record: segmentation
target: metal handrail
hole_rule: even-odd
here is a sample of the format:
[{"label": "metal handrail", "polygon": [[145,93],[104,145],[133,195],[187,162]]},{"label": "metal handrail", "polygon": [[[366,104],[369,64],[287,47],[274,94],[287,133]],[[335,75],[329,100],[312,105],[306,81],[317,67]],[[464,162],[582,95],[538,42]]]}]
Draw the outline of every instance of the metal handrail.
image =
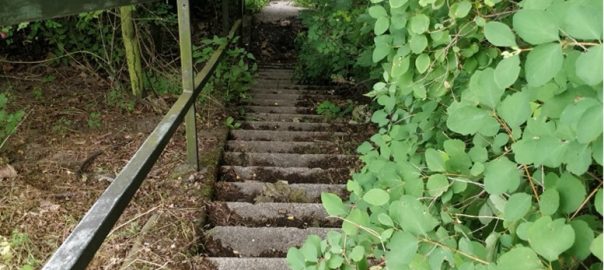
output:
[{"label": "metal handrail", "polygon": [[56,251],[43,267],[44,270],[85,269],[127,206],[157,160],[172,136],[182,122],[185,116],[191,109],[197,97],[210,78],[241,25],[242,20],[238,19],[233,25],[227,37],[227,42],[217,49],[202,69],[195,77],[194,91],[184,91],[161,121],[114,180],[93,205],[68,237]]}]

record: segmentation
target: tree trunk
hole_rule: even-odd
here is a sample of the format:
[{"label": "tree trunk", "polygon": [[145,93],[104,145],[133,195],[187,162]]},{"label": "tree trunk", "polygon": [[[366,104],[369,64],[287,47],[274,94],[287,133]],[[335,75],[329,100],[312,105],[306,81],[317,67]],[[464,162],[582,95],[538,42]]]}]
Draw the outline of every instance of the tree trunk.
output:
[{"label": "tree trunk", "polygon": [[124,6],[120,7],[121,26],[123,39],[125,47],[131,86],[133,95],[141,99],[143,95],[143,79],[141,61],[139,41],[137,36],[132,17],[134,6],[130,5],[131,6]]}]

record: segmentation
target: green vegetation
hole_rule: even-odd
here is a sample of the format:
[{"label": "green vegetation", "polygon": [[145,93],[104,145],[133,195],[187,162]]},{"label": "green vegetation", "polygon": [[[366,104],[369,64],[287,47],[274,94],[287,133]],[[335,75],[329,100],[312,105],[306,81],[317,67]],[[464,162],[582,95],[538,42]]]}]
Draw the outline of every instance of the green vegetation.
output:
[{"label": "green vegetation", "polygon": [[252,13],[256,13],[260,11],[264,6],[268,4],[269,0],[247,0],[245,1],[246,9],[248,10]]},{"label": "green vegetation", "polygon": [[9,112],[6,106],[8,102],[8,97],[4,94],[0,94],[0,149],[7,137],[14,133],[16,128],[23,117],[24,113],[23,111]]},{"label": "green vegetation", "polygon": [[31,240],[27,234],[14,230],[9,238],[0,236],[0,269],[4,269],[12,265],[19,265],[21,270],[33,270],[41,262],[32,255],[32,244]]},{"label": "green vegetation", "polygon": [[316,111],[317,113],[326,117],[332,119],[340,117],[344,117],[345,115],[350,114],[353,110],[353,104],[350,102],[344,106],[340,106],[330,101],[323,101],[317,106]]},{"label": "green vegetation", "polygon": [[[602,269],[602,0],[506,1],[372,0],[369,7],[343,0],[333,2],[342,5],[318,5],[317,14],[326,13],[325,20],[305,18],[310,30],[302,42],[301,68],[313,78],[326,79],[318,74],[355,74],[356,65],[367,60],[363,51],[369,47],[370,70],[359,78],[373,78],[374,84],[369,94],[380,106],[370,118],[380,131],[356,149],[365,165],[346,185],[351,198],[345,202],[335,194],[324,193],[321,200],[328,213],[343,220],[342,231],[329,233],[326,238],[309,237],[301,248],[290,248],[287,258],[291,269],[541,269]],[[359,34],[369,26],[374,43],[370,45],[355,43],[355,39],[341,38],[343,44],[333,39],[339,33],[345,36]],[[337,50],[345,50],[358,59],[342,59]],[[340,14],[359,14],[356,21],[346,19]],[[313,65],[309,60],[313,54],[323,62]],[[340,29],[355,29],[352,34]]]},{"label": "green vegetation", "polygon": [[[202,92],[199,98],[203,101],[213,93],[220,93],[225,102],[229,102],[236,101],[247,98],[247,93],[250,84],[257,69],[254,56],[241,47],[233,46],[227,49],[224,57],[215,69],[211,80],[207,83]],[[226,43],[226,38],[216,37],[202,40],[202,47],[194,47],[193,56],[194,64],[205,63],[219,46]],[[237,37],[232,43],[237,45]]]}]

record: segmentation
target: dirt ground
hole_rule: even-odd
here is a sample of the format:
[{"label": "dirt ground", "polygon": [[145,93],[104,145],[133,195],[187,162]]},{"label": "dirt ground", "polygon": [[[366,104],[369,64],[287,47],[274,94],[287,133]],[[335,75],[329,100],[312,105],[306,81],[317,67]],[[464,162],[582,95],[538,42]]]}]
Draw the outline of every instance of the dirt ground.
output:
[{"label": "dirt ground", "polygon": [[[106,101],[111,89],[100,81],[84,72],[80,73],[72,67],[39,67],[23,66],[0,76],[0,87],[10,98],[10,110],[19,108],[25,111],[25,116],[16,133],[11,136],[0,153],[0,168],[10,164],[17,172],[16,178],[0,179],[0,249],[5,248],[0,256],[0,269],[19,269],[24,266],[39,267],[67,236],[90,206],[131,157],[173,102],[175,97],[152,97],[137,103],[132,111],[126,111]],[[170,142],[160,159],[97,254],[89,269],[156,269],[164,267],[171,269],[193,269],[197,232],[202,218],[200,205],[210,190],[213,172],[206,167],[200,174],[184,170],[185,151],[184,131],[181,127]],[[199,139],[200,151],[205,154],[204,165],[215,164],[226,132],[223,122],[226,112],[219,101],[211,98],[202,108],[198,116],[198,125],[202,133]],[[157,224],[149,229],[143,229],[149,220]],[[124,260],[128,255],[129,259],[124,266]]]}]

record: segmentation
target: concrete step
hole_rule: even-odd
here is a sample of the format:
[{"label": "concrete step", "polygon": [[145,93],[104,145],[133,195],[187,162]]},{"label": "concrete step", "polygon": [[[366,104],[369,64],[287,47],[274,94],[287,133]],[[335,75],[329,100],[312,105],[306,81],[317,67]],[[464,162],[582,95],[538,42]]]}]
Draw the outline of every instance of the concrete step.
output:
[{"label": "concrete step", "polygon": [[287,167],[298,167],[321,168],[340,168],[355,167],[355,163],[359,160],[356,156],[350,155],[316,154],[296,154],[274,153],[233,152],[225,152],[224,157],[223,164],[227,165],[248,166],[264,166]]},{"label": "concrete step", "polygon": [[317,227],[336,227],[342,224],[337,218],[329,218],[321,203],[286,203],[264,202],[259,203],[237,202],[214,202],[207,205],[208,221],[215,226],[234,226],[257,227],[294,227],[298,228]]},{"label": "concrete step", "polygon": [[206,234],[204,247],[209,256],[215,255],[229,257],[233,257],[237,256],[244,257],[285,257],[287,251],[290,247],[299,246],[311,235],[317,235],[321,237],[325,237],[328,231],[335,229],[327,228],[305,228],[305,229],[285,227],[264,227],[254,228],[238,226],[217,226],[210,230]]},{"label": "concrete step", "polygon": [[332,153],[336,154],[341,152],[339,146],[331,142],[302,142],[280,141],[254,141],[232,140],[228,140],[226,147],[226,151],[247,152],[245,151],[254,152],[277,153],[306,153],[311,154]]},{"label": "concrete step", "polygon": [[241,107],[247,112],[256,113],[270,113],[291,114],[311,114],[315,112],[315,107],[309,107],[287,106],[258,106],[248,105],[250,106],[245,106]]},{"label": "concrete step", "polygon": [[[272,183],[248,180],[243,182],[224,182],[220,181],[216,183],[216,201],[230,201],[251,202],[262,201],[268,198],[275,202],[320,202],[320,196],[322,192],[336,193],[342,197],[346,197],[346,187],[342,184],[290,184],[283,181]],[[287,190],[290,194],[294,194],[297,196],[276,196],[272,194],[275,189],[280,190]]]},{"label": "concrete step", "polygon": [[281,167],[259,166],[233,166],[225,165],[220,167],[221,179],[225,181],[232,181],[255,180],[273,182],[280,180],[288,181],[290,183],[313,183],[336,184],[341,184],[346,182],[350,177],[351,169],[347,168],[330,168],[326,169],[320,168],[294,167]]},{"label": "concrete step", "polygon": [[365,126],[356,124],[336,123],[320,123],[298,122],[290,122],[268,121],[245,121],[241,122],[241,129],[269,130],[299,131],[359,131],[362,129],[366,128]]},{"label": "concrete step", "polygon": [[297,92],[293,92],[279,93],[279,90],[275,90],[275,93],[251,92],[252,99],[265,99],[272,100],[276,99],[281,100],[288,100],[292,101],[309,100],[315,101],[332,100],[339,99],[339,97],[333,95],[325,94],[308,94]]},{"label": "concrete step", "polygon": [[316,95],[320,96],[323,95],[327,97],[334,98],[338,97],[334,95],[335,91],[334,89],[319,89],[311,90],[289,89],[263,88],[265,87],[260,88],[251,88],[249,93],[252,95],[267,95],[271,94],[286,95],[303,95],[301,96],[310,95]]},{"label": "concrete step", "polygon": [[315,90],[313,91],[322,90],[327,91],[331,90],[335,91],[336,87],[335,86],[315,85],[304,85],[289,83],[290,84],[280,83],[276,83],[269,81],[263,80],[265,81],[255,81],[255,83],[251,84],[250,89],[255,90],[297,90],[302,91]]},{"label": "concrete step", "polygon": [[335,139],[342,137],[347,136],[347,133],[339,132],[332,132],[288,131],[257,130],[244,130],[238,129],[230,131],[230,139],[252,141],[317,141]]},{"label": "concrete step", "polygon": [[289,270],[289,267],[285,258],[244,258],[222,257],[212,257],[206,258],[215,268],[215,270],[243,270],[241,269],[250,270]]},{"label": "concrete step", "polygon": [[277,106],[286,107],[297,107],[295,106],[304,107],[314,107],[315,103],[310,100],[285,99],[281,99],[277,96],[273,96],[273,98],[264,98],[254,97],[244,102],[246,105],[253,106],[258,106],[279,107]]},{"label": "concrete step", "polygon": [[276,121],[299,122],[327,122],[327,120],[324,116],[311,114],[286,114],[264,113],[246,113],[244,117],[248,120],[261,121]]}]

